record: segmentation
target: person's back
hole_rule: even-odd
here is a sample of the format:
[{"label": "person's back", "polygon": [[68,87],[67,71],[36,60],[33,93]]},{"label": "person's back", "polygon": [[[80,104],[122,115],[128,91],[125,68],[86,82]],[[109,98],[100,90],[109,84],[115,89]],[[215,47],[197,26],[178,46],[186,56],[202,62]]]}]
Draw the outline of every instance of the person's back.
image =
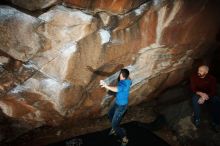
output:
[{"label": "person's back", "polygon": [[124,129],[120,127],[120,123],[123,117],[123,116],[127,109],[128,105],[128,98],[131,84],[131,80],[129,78],[129,71],[126,69],[121,69],[118,79],[118,83],[116,87],[107,85],[104,81],[101,80],[100,83],[101,86],[111,91],[116,92],[116,98],[115,102],[108,112],[108,116],[110,121],[112,125],[112,129],[110,130],[109,135],[115,134],[119,136],[121,139],[122,145],[126,145],[128,143],[128,139],[126,135],[126,133]]},{"label": "person's back", "polygon": [[127,80],[120,80],[118,83],[117,88],[118,86],[118,91],[116,95],[116,103],[119,105],[124,105],[128,104],[128,98],[131,84],[131,80],[129,79],[125,79]]}]

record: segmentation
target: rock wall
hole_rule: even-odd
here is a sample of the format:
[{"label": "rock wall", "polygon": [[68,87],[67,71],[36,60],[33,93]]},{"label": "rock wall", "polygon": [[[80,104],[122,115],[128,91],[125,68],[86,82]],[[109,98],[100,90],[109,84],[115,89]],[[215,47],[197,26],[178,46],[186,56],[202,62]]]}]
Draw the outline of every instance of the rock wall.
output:
[{"label": "rock wall", "polygon": [[[166,0],[155,0],[151,1],[137,0],[110,0],[106,1],[96,0],[71,0],[57,1],[59,0],[48,1],[36,0],[32,2],[24,0],[9,0],[8,5],[0,5],[0,108],[3,114],[10,118],[17,119],[33,126],[29,129],[45,125],[58,125],[67,118],[76,120],[83,118],[87,119],[92,118],[97,118],[105,114],[113,100],[112,94],[107,92],[99,86],[99,80],[103,79],[109,83],[114,84],[120,70],[124,67],[129,69],[131,73],[132,85],[129,103],[130,106],[138,104],[144,101],[153,99],[162,91],[167,88],[174,85],[187,78],[195,59],[201,58],[211,52],[216,44],[216,35],[220,28],[219,7],[219,1],[204,0],[198,1],[176,0],[172,1]],[[41,15],[34,15],[35,12]]]}]

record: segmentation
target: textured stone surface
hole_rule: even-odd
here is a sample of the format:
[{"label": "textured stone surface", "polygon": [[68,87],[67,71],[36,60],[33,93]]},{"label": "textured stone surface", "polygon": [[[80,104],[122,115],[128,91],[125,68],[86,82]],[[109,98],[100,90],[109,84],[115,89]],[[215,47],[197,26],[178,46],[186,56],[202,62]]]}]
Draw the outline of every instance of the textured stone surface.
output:
[{"label": "textured stone surface", "polygon": [[[0,42],[0,54],[2,63],[0,87],[0,107],[4,115],[26,122],[30,121],[36,125],[58,125],[63,122],[63,118],[70,119],[76,122],[80,119],[98,118],[105,115],[113,100],[112,94],[108,93],[99,86],[99,81],[102,79],[111,84],[115,84],[119,72],[121,68],[125,67],[129,69],[131,73],[132,85],[129,103],[130,106],[153,99],[165,89],[177,84],[187,78],[192,67],[194,60],[200,58],[212,52],[212,46],[216,44],[215,38],[219,28],[219,4],[215,1],[206,1],[192,2],[179,0],[171,1],[156,1],[143,3],[143,1],[116,1],[118,7],[110,4],[116,2],[110,1],[105,5],[98,0],[92,5],[83,1],[65,1],[66,3],[80,6],[92,10],[99,10],[104,9],[104,11],[94,15],[91,13],[59,5],[55,6],[38,17],[38,18],[27,15],[10,7],[4,6],[0,6]],[[23,77],[18,80],[19,74]],[[9,57],[9,62],[4,60]],[[112,13],[123,13],[117,15]],[[12,29],[18,27],[22,29]],[[29,46],[24,49],[23,46]],[[43,110],[46,105],[47,109]]]},{"label": "textured stone surface", "polygon": [[38,33],[45,37],[46,50],[40,50],[32,60],[35,66],[42,72],[46,74],[51,77],[61,80],[65,79],[70,67],[69,62],[77,50],[76,42],[80,40],[91,33],[95,31],[97,27],[95,18],[90,15],[84,13],[80,11],[76,10],[69,9],[62,6],[57,6],[51,10],[39,16],[39,20],[40,19],[45,22],[37,29]]},{"label": "textured stone surface", "polygon": [[8,6],[0,6],[0,41],[1,39],[0,48],[1,50],[7,53],[11,56],[17,59],[22,61],[26,61],[36,54],[36,53],[41,47],[40,39],[35,30],[40,21],[36,18],[21,12],[15,9]]},{"label": "textured stone surface", "polygon": [[54,5],[60,1],[58,0],[7,0],[14,4],[22,8],[33,11],[43,9],[51,6]]},{"label": "textured stone surface", "polygon": [[116,0],[118,1],[112,0],[104,0],[106,1],[98,0],[64,0],[64,3],[70,6],[77,7],[90,10],[97,12],[98,11],[108,11],[112,13],[125,13],[139,6],[143,3],[147,1],[148,0]]}]

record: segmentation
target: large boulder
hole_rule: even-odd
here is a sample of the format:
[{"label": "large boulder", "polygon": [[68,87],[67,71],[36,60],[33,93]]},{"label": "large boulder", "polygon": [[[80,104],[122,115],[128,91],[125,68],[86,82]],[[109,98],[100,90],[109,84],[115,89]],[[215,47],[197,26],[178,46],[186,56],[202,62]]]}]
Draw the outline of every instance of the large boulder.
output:
[{"label": "large boulder", "polygon": [[[195,59],[201,58],[211,52],[212,47],[216,42],[215,38],[219,28],[219,3],[207,1],[184,1],[177,0],[173,1],[157,1],[151,2],[135,1],[117,1],[117,5],[121,7],[117,9],[113,15],[111,10],[105,10],[96,14],[78,10],[59,5],[54,7],[37,18],[27,15],[9,7],[1,6],[0,22],[0,26],[3,27],[0,39],[1,40],[0,49],[8,55],[0,55],[22,61],[20,70],[13,72],[3,69],[5,81],[9,86],[3,86],[1,93],[0,104],[3,114],[26,122],[31,120],[33,124],[48,125],[60,124],[64,118],[71,119],[76,122],[80,119],[98,118],[106,114],[113,100],[111,93],[107,92],[99,86],[99,81],[102,79],[111,84],[114,84],[118,76],[120,69],[124,67],[129,69],[131,73],[132,85],[129,102],[130,106],[138,104],[144,101],[153,99],[161,92],[165,89],[177,84],[188,77],[190,70]],[[17,73],[22,73],[22,69],[31,71],[31,74],[26,75],[21,82],[10,82],[10,78],[15,77]],[[110,4],[116,1],[109,1],[109,5],[94,5],[94,9],[100,9],[100,6],[112,9]],[[11,29],[20,25],[29,27],[23,27],[22,31],[19,29]],[[2,58],[2,64],[8,64]],[[21,47],[26,45],[28,49]],[[69,3],[74,1],[65,1]],[[45,105],[47,108],[43,110]],[[126,8],[128,9],[122,12]]]}]

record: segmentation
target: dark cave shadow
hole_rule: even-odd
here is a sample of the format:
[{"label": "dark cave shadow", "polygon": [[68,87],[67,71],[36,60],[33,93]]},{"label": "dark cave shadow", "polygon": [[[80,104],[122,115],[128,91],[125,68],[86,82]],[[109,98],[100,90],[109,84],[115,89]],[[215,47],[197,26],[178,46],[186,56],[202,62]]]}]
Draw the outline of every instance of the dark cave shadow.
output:
[{"label": "dark cave shadow", "polygon": [[[153,122],[149,123],[144,123],[136,121],[134,121],[120,125],[126,130],[129,141],[130,142],[126,145],[129,146],[143,146],[147,145],[152,146],[150,145],[163,146],[170,146],[169,144],[159,137],[152,132],[152,130],[157,130],[161,128],[165,123],[165,118],[161,115],[159,115]],[[115,136],[108,136],[108,131],[109,133],[110,128],[104,130],[75,137],[56,143],[54,143],[47,146],[63,146],[74,145],[81,146],[120,146],[119,138]]]}]

